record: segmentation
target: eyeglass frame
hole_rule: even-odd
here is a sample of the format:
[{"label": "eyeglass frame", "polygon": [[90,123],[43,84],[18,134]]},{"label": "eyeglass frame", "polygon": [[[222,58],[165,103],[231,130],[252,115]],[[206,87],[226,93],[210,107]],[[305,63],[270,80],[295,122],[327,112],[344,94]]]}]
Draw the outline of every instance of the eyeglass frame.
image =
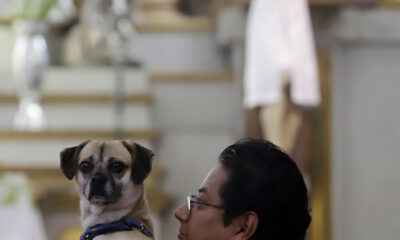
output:
[{"label": "eyeglass frame", "polygon": [[187,200],[188,216],[190,216],[191,215],[192,203],[195,203],[200,205],[213,207],[219,209],[224,209],[224,207],[220,205],[217,205],[204,202],[196,201],[193,200],[193,198],[197,198],[197,196],[192,194],[190,194],[187,196]]}]

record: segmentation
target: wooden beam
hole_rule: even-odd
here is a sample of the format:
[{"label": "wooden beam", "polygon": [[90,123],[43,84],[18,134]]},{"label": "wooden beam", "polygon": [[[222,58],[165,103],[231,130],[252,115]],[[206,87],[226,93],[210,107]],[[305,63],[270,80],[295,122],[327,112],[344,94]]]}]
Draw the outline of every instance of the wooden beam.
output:
[{"label": "wooden beam", "polygon": [[173,0],[142,0],[140,3],[141,6],[143,10],[147,12],[147,11],[162,10],[176,10],[177,8],[177,1]]},{"label": "wooden beam", "polygon": [[160,71],[151,73],[151,79],[153,82],[160,83],[183,82],[182,83],[216,82],[232,82],[234,77],[232,72],[228,70],[220,70],[210,71],[204,70],[206,71],[186,72]]},{"label": "wooden beam", "polygon": [[185,16],[176,11],[162,10],[158,11],[152,11],[146,12],[146,22],[135,26],[139,32],[209,32],[212,26],[212,22],[210,18],[204,16],[192,17]]},{"label": "wooden beam", "polygon": [[345,0],[309,0],[309,4],[312,6],[319,6],[334,7],[343,6],[349,3],[349,1]]},{"label": "wooden beam", "polygon": [[[114,139],[114,131],[83,130],[47,130],[35,132],[27,131],[20,131],[5,129],[0,129],[0,140],[48,140],[52,139],[56,140],[75,139]],[[143,139],[151,141],[157,138],[157,133],[151,129],[145,130],[125,130],[122,137],[130,139]]]},{"label": "wooden beam", "polygon": [[[44,95],[41,99],[41,103],[45,105],[48,104],[112,104],[114,101],[114,97],[110,95],[95,95],[89,96],[91,95]],[[145,94],[141,95],[137,95],[127,96],[124,98],[126,104],[142,104],[151,105],[153,102],[153,97],[150,95]],[[14,104],[18,103],[18,98],[14,95],[0,95],[0,104]]]},{"label": "wooden beam", "polygon": [[391,8],[400,8],[400,0],[379,0],[379,5],[380,7]]},{"label": "wooden beam", "polygon": [[310,153],[312,169],[311,173],[312,183],[312,188],[310,201],[312,210],[311,214],[312,218],[311,238],[316,240],[321,239],[328,240],[332,239],[332,227],[331,190],[331,135],[332,131],[331,122],[331,105],[332,77],[331,54],[330,50],[318,50],[318,61],[320,77],[320,86],[322,98],[321,105],[307,114],[311,129],[311,145],[313,150]]}]

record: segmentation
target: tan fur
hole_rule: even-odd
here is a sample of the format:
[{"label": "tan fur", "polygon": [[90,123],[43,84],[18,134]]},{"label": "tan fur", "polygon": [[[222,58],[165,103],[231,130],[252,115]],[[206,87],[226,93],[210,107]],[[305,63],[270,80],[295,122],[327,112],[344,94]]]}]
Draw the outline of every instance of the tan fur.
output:
[{"label": "tan fur", "polygon": [[[149,232],[153,233],[153,225],[151,219],[151,215],[145,195],[144,187],[143,183],[135,184],[132,180],[130,171],[134,171],[133,166],[135,159],[132,160],[131,155],[127,148],[122,141],[97,141],[93,140],[86,143],[80,151],[78,159],[78,165],[87,158],[92,157],[94,165],[93,174],[99,171],[108,172],[107,164],[110,158],[117,159],[124,163],[127,167],[124,172],[117,176],[112,175],[114,181],[121,186],[121,195],[116,201],[108,204],[99,204],[91,202],[86,198],[84,193],[91,176],[86,176],[78,170],[75,176],[75,185],[80,197],[81,221],[84,228],[100,224],[116,221],[126,216],[130,216],[139,220]],[[150,239],[138,231],[133,231],[124,231],[98,236],[93,239],[98,240],[106,239],[108,240],[143,239]],[[135,143],[129,142],[136,151]]]}]

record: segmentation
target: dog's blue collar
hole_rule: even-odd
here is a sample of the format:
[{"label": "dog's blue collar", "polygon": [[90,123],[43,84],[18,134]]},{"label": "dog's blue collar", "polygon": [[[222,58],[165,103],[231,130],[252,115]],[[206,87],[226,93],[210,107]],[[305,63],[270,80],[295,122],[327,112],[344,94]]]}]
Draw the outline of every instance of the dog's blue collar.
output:
[{"label": "dog's blue collar", "polygon": [[153,235],[136,219],[131,217],[125,217],[121,219],[121,220],[110,223],[104,224],[99,224],[92,227],[87,228],[85,232],[80,236],[80,240],[91,240],[96,236],[119,231],[125,231],[138,230],[145,235],[153,239]]}]

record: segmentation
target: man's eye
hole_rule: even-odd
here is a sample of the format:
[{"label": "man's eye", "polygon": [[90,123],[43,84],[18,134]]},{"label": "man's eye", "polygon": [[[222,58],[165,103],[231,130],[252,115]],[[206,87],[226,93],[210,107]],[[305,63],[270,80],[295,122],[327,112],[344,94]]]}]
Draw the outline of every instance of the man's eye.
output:
[{"label": "man's eye", "polygon": [[85,161],[81,163],[79,167],[79,168],[82,173],[86,173],[90,172],[93,168],[93,164],[89,162]]},{"label": "man's eye", "polygon": [[204,201],[200,198],[196,196],[194,199],[194,201],[198,202],[199,203],[203,203]]},{"label": "man's eye", "polygon": [[123,163],[117,162],[112,162],[109,167],[109,169],[113,172],[118,174],[122,173],[122,172],[126,167]]}]

